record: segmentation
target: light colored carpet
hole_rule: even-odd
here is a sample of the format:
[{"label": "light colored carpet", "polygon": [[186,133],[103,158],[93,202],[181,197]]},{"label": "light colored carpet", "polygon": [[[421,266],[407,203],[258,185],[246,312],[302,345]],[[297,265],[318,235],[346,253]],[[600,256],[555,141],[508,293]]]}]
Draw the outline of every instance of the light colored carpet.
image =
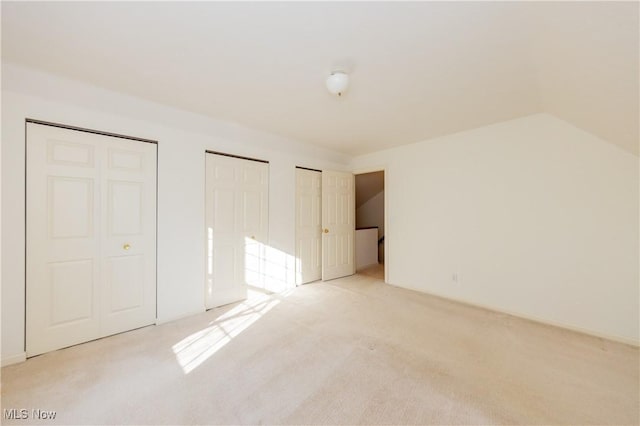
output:
[{"label": "light colored carpet", "polygon": [[[32,358],[27,362],[2,369],[2,408],[33,408],[58,411],[55,423],[62,424],[426,424],[639,424],[639,349],[385,285],[376,269],[333,282],[308,284],[283,295],[266,295],[254,291],[250,300],[160,326],[149,327]],[[31,420],[3,420],[7,424],[48,423]]]}]

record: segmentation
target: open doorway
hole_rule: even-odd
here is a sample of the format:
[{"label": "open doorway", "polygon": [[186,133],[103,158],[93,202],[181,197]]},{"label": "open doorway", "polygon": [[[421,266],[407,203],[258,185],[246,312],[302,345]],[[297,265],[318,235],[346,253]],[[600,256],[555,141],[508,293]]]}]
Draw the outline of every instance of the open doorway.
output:
[{"label": "open doorway", "polygon": [[383,170],[355,175],[356,221],[355,251],[356,269],[359,273],[375,276],[384,280],[385,248],[385,174]]}]

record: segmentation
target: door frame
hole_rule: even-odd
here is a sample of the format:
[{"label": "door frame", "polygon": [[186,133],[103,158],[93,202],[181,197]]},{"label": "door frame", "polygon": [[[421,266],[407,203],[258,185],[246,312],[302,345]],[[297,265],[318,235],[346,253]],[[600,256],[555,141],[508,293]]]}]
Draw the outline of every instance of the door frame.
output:
[{"label": "door frame", "polygon": [[159,177],[158,173],[159,167],[159,142],[155,140],[98,130],[43,120],[26,117],[24,124],[24,233],[24,328],[23,347],[26,358],[27,348],[27,322],[28,318],[27,303],[27,277],[28,273],[27,264],[27,244],[28,246],[27,231],[28,224],[27,217],[27,204],[28,196],[27,192],[28,166],[27,149],[28,139],[28,135],[27,128],[29,123],[54,127],[87,133],[152,144],[156,145],[155,178],[155,207],[154,205],[155,216],[155,312],[154,324],[158,325],[158,223]]},{"label": "door frame", "polygon": [[385,283],[389,284],[389,274],[390,246],[388,236],[390,232],[390,223],[389,219],[390,203],[388,193],[388,186],[387,184],[389,176],[389,171],[387,166],[373,166],[369,167],[359,168],[352,171],[353,175],[357,175],[382,171],[384,174],[384,221],[385,231],[384,262],[384,279]]}]

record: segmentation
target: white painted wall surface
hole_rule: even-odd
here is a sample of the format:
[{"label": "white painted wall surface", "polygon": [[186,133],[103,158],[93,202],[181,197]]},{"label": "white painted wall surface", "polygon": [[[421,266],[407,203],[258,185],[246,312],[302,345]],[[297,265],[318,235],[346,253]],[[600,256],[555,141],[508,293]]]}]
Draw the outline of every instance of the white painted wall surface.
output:
[{"label": "white painted wall surface", "polygon": [[4,364],[24,359],[24,189],[25,117],[151,139],[158,141],[158,322],[166,322],[204,310],[204,217],[205,149],[262,159],[270,161],[269,241],[272,256],[281,266],[280,276],[290,285],[294,285],[295,211],[295,165],[321,169],[346,170],[347,156],[182,111],[3,62],[2,69],[2,343],[2,359]]},{"label": "white painted wall surface", "polygon": [[[383,237],[385,235],[384,218],[384,190],[383,190],[368,200],[366,202],[356,209],[356,227],[369,227],[374,226],[378,227],[378,239]],[[379,245],[378,256],[379,263],[384,263],[384,243]]]},{"label": "white painted wall surface", "polygon": [[390,256],[389,283],[637,344],[639,340],[639,263],[638,233],[639,169],[637,156],[546,114],[537,114],[527,117],[356,158],[351,165],[354,170],[383,166],[387,168],[386,189],[389,205],[387,246]]},{"label": "white painted wall surface", "polygon": [[373,265],[378,263],[378,249],[377,251],[378,232],[378,228],[366,229],[356,230],[355,235],[355,246],[356,270],[359,270],[365,267]]}]

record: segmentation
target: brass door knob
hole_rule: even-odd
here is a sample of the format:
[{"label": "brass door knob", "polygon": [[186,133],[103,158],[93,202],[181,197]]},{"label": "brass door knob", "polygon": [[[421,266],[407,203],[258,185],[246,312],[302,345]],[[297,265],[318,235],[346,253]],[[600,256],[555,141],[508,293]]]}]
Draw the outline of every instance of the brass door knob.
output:
[{"label": "brass door knob", "polygon": [[123,249],[125,250],[129,250],[131,247],[132,246],[128,243],[126,243],[123,245]]},{"label": "brass door knob", "polygon": [[329,230],[325,228],[324,231],[324,233],[329,233]]}]

